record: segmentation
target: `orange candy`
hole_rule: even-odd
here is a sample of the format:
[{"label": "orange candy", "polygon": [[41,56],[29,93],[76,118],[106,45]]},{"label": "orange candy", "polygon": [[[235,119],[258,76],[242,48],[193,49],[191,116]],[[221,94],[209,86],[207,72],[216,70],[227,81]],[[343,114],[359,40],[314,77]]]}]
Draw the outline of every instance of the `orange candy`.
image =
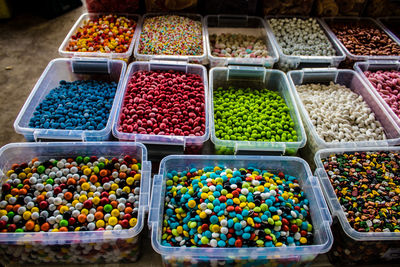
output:
[{"label": "orange candy", "polygon": [[82,223],[86,222],[86,215],[82,214],[81,213],[78,217],[78,221],[81,223]]},{"label": "orange candy", "polygon": [[73,196],[74,195],[70,192],[66,192],[64,195],[64,198],[67,200],[71,200]]},{"label": "orange candy", "polygon": [[100,220],[103,219],[104,215],[103,212],[99,212],[99,211],[94,214],[96,220]]},{"label": "orange candy", "polygon": [[43,231],[47,232],[50,228],[50,227],[49,223],[45,222],[47,223],[42,224],[41,229]]},{"label": "orange candy", "polygon": [[106,169],[102,169],[100,172],[100,176],[103,177],[107,176],[108,175],[108,171]]},{"label": "orange candy", "polygon": [[68,228],[66,227],[60,227],[58,230],[61,232],[68,232]]},{"label": "orange candy", "polygon": [[98,177],[95,175],[91,175],[90,178],[90,182],[94,184],[95,183],[98,181]]},{"label": "orange candy", "polygon": [[35,225],[35,223],[31,220],[30,220],[26,222],[25,226],[26,230],[30,231],[34,229]]}]

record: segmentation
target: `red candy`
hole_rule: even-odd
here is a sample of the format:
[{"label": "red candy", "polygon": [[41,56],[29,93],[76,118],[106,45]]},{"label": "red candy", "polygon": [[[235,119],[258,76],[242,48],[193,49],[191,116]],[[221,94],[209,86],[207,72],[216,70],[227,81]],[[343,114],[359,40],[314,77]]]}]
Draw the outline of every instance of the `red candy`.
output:
[{"label": "red candy", "polygon": [[119,119],[119,124],[118,131],[126,133],[140,134],[161,135],[198,136],[203,136],[205,132],[205,98],[204,87],[200,75],[173,71],[139,71],[134,73],[128,85]]}]

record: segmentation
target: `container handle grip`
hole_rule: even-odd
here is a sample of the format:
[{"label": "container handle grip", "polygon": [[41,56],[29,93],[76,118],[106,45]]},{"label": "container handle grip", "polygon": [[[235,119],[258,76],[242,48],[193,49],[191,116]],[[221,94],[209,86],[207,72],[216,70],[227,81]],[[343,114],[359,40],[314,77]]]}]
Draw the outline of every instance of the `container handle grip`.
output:
[{"label": "container handle grip", "polygon": [[267,148],[261,147],[260,148],[254,147],[250,147],[245,144],[237,143],[235,143],[235,154],[241,154],[243,155],[248,154],[247,151],[251,151],[251,154],[257,154],[258,151],[260,155],[265,155],[266,152],[270,152],[275,155],[275,154],[284,155],[286,150],[286,145],[283,143],[271,143],[271,146]]},{"label": "container handle grip", "polygon": [[323,220],[324,221],[331,225],[333,220],[331,215],[329,209],[322,192],[322,189],[317,177],[313,176],[311,178],[313,190],[319,203],[318,204],[320,208]]},{"label": "container handle grip", "polygon": [[184,60],[163,60],[158,58],[150,61],[149,60],[150,70],[166,70],[166,71],[171,69],[171,65],[174,65],[174,69],[177,70],[187,73],[188,63],[188,61]]},{"label": "container handle grip", "polygon": [[150,195],[151,175],[151,162],[149,161],[143,161],[142,164],[142,176],[141,180],[142,188],[142,192],[140,196],[140,203],[142,203],[141,207],[142,206],[145,212],[148,212],[149,208]]},{"label": "container handle grip", "polygon": [[149,214],[148,221],[149,228],[152,228],[153,224],[157,224],[159,220],[160,214],[159,215],[161,205],[162,197],[161,192],[162,194],[162,186],[163,176],[161,175],[155,175],[153,179],[152,190],[151,199],[150,210]]},{"label": "container handle grip", "polygon": [[78,58],[74,58],[72,61],[72,71],[73,73],[82,74],[109,74],[110,72],[111,66],[111,61],[108,59],[92,59]]},{"label": "container handle grip", "polygon": [[250,78],[264,81],[265,80],[266,72],[265,68],[261,67],[241,66],[228,66],[228,79],[243,78],[249,79]]}]

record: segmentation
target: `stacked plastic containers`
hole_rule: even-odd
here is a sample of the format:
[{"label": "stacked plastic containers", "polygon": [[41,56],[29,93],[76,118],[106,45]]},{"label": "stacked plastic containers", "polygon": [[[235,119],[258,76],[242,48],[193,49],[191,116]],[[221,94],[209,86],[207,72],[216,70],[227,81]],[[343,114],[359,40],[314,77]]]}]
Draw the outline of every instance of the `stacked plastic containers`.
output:
[{"label": "stacked plastic containers", "polygon": [[[384,32],[393,40],[399,45],[400,45],[399,39],[397,38],[385,27],[372,18],[361,17],[325,17],[327,18],[322,18],[323,22],[327,24],[328,26],[333,25],[337,23],[341,23],[349,25],[355,24],[359,24],[371,26]],[[337,37],[333,32],[330,32],[331,38],[342,48],[346,55],[346,64],[352,64],[358,61],[366,61],[387,60],[399,60],[400,56],[390,55],[356,55],[350,52],[346,47]]]},{"label": "stacked plastic containers", "polygon": [[[211,121],[210,125],[211,139],[215,146],[216,154],[234,154],[273,153],[295,155],[298,149],[304,146],[306,142],[306,136],[295,101],[289,87],[289,84],[286,76],[282,71],[266,69],[261,67],[230,66],[226,67],[219,67],[211,69],[209,75],[210,77],[211,111],[210,115]],[[250,141],[224,140],[217,138],[216,133],[214,117],[214,112],[215,106],[213,93],[218,87],[227,88],[230,86],[237,88],[251,88],[252,90],[267,89],[273,91],[277,91],[283,98],[286,104],[289,109],[290,115],[294,123],[294,129],[297,133],[298,141],[292,142],[272,142]]]},{"label": "stacked plastic containers", "polygon": [[[274,34],[273,39],[274,44],[277,48],[279,55],[279,63],[278,61],[279,68],[285,71],[306,68],[336,67],[340,66],[339,65],[346,57],[343,51],[336,41],[332,38],[332,33],[325,23],[319,18],[315,18],[326,36],[329,40],[336,52],[336,56],[313,56],[299,55],[301,56],[288,55],[284,53],[282,48],[279,44]],[[309,17],[299,16],[267,16],[265,17],[267,29],[273,33],[271,26],[268,21],[269,19],[274,18],[278,19],[291,18],[306,19]]]},{"label": "stacked plastic containers", "polygon": [[[312,160],[313,155],[320,149],[328,148],[363,147],[386,146],[400,144],[400,131],[398,126],[385,108],[361,77],[354,70],[343,70],[332,68],[334,69],[307,69],[291,71],[287,74],[291,85],[290,87],[297,102],[308,138],[307,146],[305,148],[306,153],[303,153],[308,160]],[[375,117],[381,124],[384,129],[387,139],[378,141],[364,141],[342,142],[326,142],[319,136],[303,103],[296,89],[296,86],[311,83],[328,83],[333,82],[337,84],[343,85],[349,88],[355,93],[361,96],[375,115]]]},{"label": "stacked plastic containers", "polygon": [[364,73],[366,71],[400,71],[400,62],[390,61],[380,61],[370,62],[359,62],[355,63],[354,68],[358,74],[362,77],[365,82],[374,93],[376,97],[382,104],[385,108],[388,114],[392,117],[396,124],[400,126],[400,118],[396,115],[392,109],[384,100],[377,90],[368,79]]},{"label": "stacked plastic containers", "polygon": [[[15,132],[25,135],[24,136],[27,141],[51,140],[53,141],[58,140],[71,141],[75,140],[82,141],[103,141],[110,140],[113,121],[116,110],[116,100],[122,89],[122,83],[126,69],[126,63],[121,60],[117,60],[102,58],[73,58],[71,59],[54,59],[48,65],[34,87],[14,123]],[[112,81],[118,83],[114,99],[105,128],[98,130],[76,130],[31,128],[29,123],[37,106],[43,101],[51,90],[57,87],[62,80],[69,82],[80,80],[94,80],[111,82]]]},{"label": "stacked plastic containers", "polygon": [[[122,141],[132,141],[141,142],[150,145],[165,145],[179,147],[181,148],[181,152],[184,151],[191,153],[201,153],[204,143],[209,139],[209,101],[207,75],[207,71],[204,66],[182,62],[160,61],[141,62],[134,62],[129,65],[122,87],[122,91],[118,99],[113,128],[113,135],[118,139]],[[124,101],[124,98],[128,90],[128,85],[134,73],[140,71],[156,71],[154,70],[167,71],[171,70],[200,75],[204,84],[205,104],[205,130],[203,136],[188,136],[166,135],[135,134],[123,132],[118,129],[120,125],[119,120]]]},{"label": "stacked plastic containers", "polygon": [[[252,16],[230,15],[210,15],[205,17],[205,31],[207,48],[210,67],[233,65],[254,65],[263,66],[271,69],[278,60],[277,52],[275,47],[272,42],[273,37],[271,32],[267,28],[265,22],[261,18]],[[226,57],[217,57],[212,55],[212,49],[209,36],[213,34],[219,35],[222,34],[243,34],[257,37],[263,40],[267,47],[268,53],[268,57],[256,58]]]},{"label": "stacked plastic containers", "polygon": [[71,38],[78,30],[82,26],[87,22],[92,19],[98,18],[104,15],[109,15],[109,13],[83,13],[80,17],[76,22],[69,32],[59,48],[59,54],[63,57],[95,57],[117,59],[121,59],[128,62],[132,55],[136,40],[139,34],[140,30],[140,24],[141,18],[139,15],[127,14],[114,14],[120,16],[125,16],[126,18],[134,20],[136,22],[136,26],[134,34],[128,48],[126,52],[120,53],[111,52],[107,53],[97,52],[82,52],[68,51],[67,48],[69,44]]},{"label": "stacked plastic containers", "polygon": [[[161,161],[158,174],[153,177],[153,191],[149,216],[149,226],[151,230],[152,247],[162,256],[164,266],[215,266],[220,265],[243,266],[294,266],[308,264],[319,254],[327,252],[333,243],[330,229],[331,217],[325,203],[318,183],[312,175],[308,165],[304,160],[294,157],[252,156],[204,156],[187,155],[183,156],[168,156]],[[230,168],[248,166],[267,170],[273,172],[282,171],[287,174],[296,176],[302,189],[309,199],[311,217],[314,227],[314,245],[287,247],[283,248],[275,247],[220,248],[202,247],[174,247],[162,245],[161,240],[164,217],[164,204],[166,192],[167,173],[173,170],[180,171],[188,171],[192,168],[200,169],[207,167],[221,165]]]},{"label": "stacked plastic containers", "polygon": [[351,154],[355,152],[371,152],[390,151],[400,153],[399,147],[384,147],[336,148],[319,150],[315,156],[315,163],[317,167],[315,173],[321,185],[326,200],[333,217],[332,231],[334,239],[333,247],[328,253],[329,260],[336,265],[357,265],[361,266],[369,264],[375,264],[380,266],[389,263],[394,265],[398,264],[398,252],[400,249],[400,232],[360,232],[355,230],[349,223],[345,212],[341,205],[323,164],[322,159],[326,158],[333,154],[338,155],[347,154]]},{"label": "stacked plastic containers", "polygon": [[0,234],[0,260],[2,264],[36,264],[57,263],[84,264],[133,262],[137,260],[140,254],[140,234],[145,224],[145,216],[148,209],[150,194],[150,183],[151,164],[147,159],[147,150],[142,144],[136,143],[114,142],[85,142],[81,143],[59,142],[51,143],[17,143],[6,145],[0,149],[0,172],[2,177],[5,171],[11,169],[11,164],[19,162],[27,162],[36,157],[42,162],[54,158],[76,157],[86,155],[109,158],[129,155],[137,159],[142,168],[137,223],[133,228],[121,230],[99,231],[55,232],[13,232]]},{"label": "stacked plastic containers", "polygon": [[[141,38],[142,28],[139,32],[134,51],[134,56],[136,60],[143,61],[155,60],[172,61],[181,61],[194,63],[201,64],[207,64],[206,40],[204,32],[204,21],[202,16],[198,14],[182,13],[165,13],[161,12],[159,13],[149,13],[144,15],[142,19],[142,26],[144,26],[146,22],[146,19],[165,15],[174,15],[186,17],[192,20],[196,21],[201,22],[202,26],[202,41],[201,41],[203,49],[202,54],[198,55],[174,55],[152,54],[145,54],[140,52],[141,46]],[[164,34],[168,35],[168,32]]]}]

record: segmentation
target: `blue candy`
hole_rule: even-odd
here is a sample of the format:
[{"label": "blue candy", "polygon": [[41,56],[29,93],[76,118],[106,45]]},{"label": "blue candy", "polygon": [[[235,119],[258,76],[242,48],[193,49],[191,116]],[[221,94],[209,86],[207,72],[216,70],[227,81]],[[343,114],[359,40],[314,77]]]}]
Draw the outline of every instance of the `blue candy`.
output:
[{"label": "blue candy", "polygon": [[106,127],[112,105],[117,87],[117,83],[113,82],[107,82],[91,80],[85,81],[76,81],[72,82],[60,81],[59,86],[51,90],[48,94],[36,108],[29,122],[29,126],[33,128],[56,129],[83,130],[100,130]]}]

